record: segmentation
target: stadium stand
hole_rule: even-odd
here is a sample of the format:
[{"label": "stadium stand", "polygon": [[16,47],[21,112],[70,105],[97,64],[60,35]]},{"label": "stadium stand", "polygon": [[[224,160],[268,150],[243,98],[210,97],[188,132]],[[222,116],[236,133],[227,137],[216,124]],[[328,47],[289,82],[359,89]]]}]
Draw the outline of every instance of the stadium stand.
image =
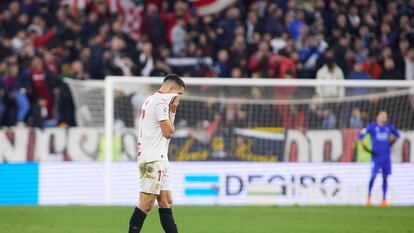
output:
[{"label": "stadium stand", "polygon": [[[327,79],[389,79],[414,80],[414,0],[402,1],[339,0],[293,1],[260,1],[238,0],[225,10],[209,15],[197,14],[197,7],[183,1],[146,0],[133,9],[113,9],[109,1],[94,0],[82,1],[82,7],[73,7],[73,1],[31,0],[11,1],[5,0],[0,2],[0,126],[24,125],[41,128],[51,126],[75,126],[74,107],[71,92],[62,77],[81,80],[94,79],[103,79],[108,75],[133,76],[160,76],[173,72],[189,77],[232,77],[313,79],[323,77]],[[331,76],[323,74],[326,66],[335,66],[338,72]]]}]

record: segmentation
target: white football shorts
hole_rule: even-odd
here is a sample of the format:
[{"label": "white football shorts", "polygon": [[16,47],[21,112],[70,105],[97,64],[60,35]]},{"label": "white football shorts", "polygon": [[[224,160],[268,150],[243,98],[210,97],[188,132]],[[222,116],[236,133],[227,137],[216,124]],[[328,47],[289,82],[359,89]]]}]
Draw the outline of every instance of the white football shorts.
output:
[{"label": "white football shorts", "polygon": [[154,162],[143,163],[139,164],[140,178],[140,192],[151,194],[159,195],[161,190],[170,190],[170,182],[169,165],[169,161],[152,161]]}]

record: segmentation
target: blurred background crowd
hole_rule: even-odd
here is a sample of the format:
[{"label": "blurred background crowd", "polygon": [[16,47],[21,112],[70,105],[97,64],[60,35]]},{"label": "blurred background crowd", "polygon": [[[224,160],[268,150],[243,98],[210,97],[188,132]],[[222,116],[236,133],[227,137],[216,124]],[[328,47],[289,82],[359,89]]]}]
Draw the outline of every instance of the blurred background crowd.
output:
[{"label": "blurred background crowd", "polygon": [[[139,76],[161,76],[173,72],[183,76],[208,77],[306,79],[375,79],[414,80],[414,0],[319,0],[311,1],[289,0],[238,0],[219,12],[206,15],[199,14],[196,5],[186,1],[160,0],[131,1],[135,9],[114,9],[112,0],[22,0],[18,1],[2,0],[0,4],[0,126],[24,125],[42,127],[62,125],[71,126],[76,125],[74,114],[75,109],[70,90],[62,77],[81,80],[102,79],[108,75]],[[315,90],[318,97],[342,97],[346,95],[344,91],[324,88]],[[261,96],[257,91],[252,90],[252,96]],[[274,108],[283,115],[285,110]],[[288,109],[288,113],[298,110]]]}]

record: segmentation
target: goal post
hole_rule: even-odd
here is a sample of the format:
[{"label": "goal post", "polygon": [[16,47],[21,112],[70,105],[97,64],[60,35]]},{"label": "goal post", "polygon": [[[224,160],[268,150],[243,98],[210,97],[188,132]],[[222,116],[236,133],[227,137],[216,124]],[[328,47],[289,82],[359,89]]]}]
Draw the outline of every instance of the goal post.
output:
[{"label": "goal post", "polygon": [[[250,135],[255,133],[244,129],[251,127],[289,128],[293,123],[285,124],[279,118],[277,122],[272,121],[271,117],[285,118],[286,111],[290,111],[291,106],[295,109],[308,108],[308,105],[320,107],[323,105],[336,112],[336,121],[335,126],[326,128],[344,128],[348,123],[344,121],[342,114],[349,115],[355,103],[361,110],[374,112],[382,108],[391,110],[391,121],[395,115],[404,112],[404,107],[410,106],[392,106],[396,104],[406,104],[405,102],[414,95],[414,81],[374,80],[310,80],[288,79],[212,78],[192,77],[183,79],[188,88],[183,96],[184,106],[179,108],[178,118],[182,120],[181,125],[188,126],[188,122],[198,118],[204,114],[210,114],[199,107],[205,102],[211,102],[218,105],[223,109],[235,104],[248,108],[250,112],[244,117],[249,119],[249,114],[264,124],[242,124],[234,130],[239,134],[245,134]],[[114,132],[123,127],[137,128],[137,120],[130,113],[140,110],[140,101],[135,99],[143,99],[157,90],[162,82],[163,77],[130,77],[108,76],[105,80],[105,139],[111,142]],[[317,98],[318,89],[333,88],[344,89],[345,93],[343,96],[324,96]],[[112,158],[113,149],[111,144],[107,142],[105,153],[105,161],[110,162]],[[404,121],[404,127],[414,127],[413,119],[405,119],[401,116]],[[269,114],[265,116],[260,115],[264,111],[274,111],[284,112],[276,116]],[[312,128],[315,120],[309,117],[304,128]],[[228,111],[222,109],[220,113],[224,115],[222,119],[227,117]],[[365,116],[364,125],[369,120],[373,120],[371,116]],[[122,100],[122,95],[131,96],[127,101]],[[259,89],[259,94],[251,92],[253,88]],[[404,99],[404,103],[399,103],[400,97]],[[261,137],[270,136],[262,133]],[[203,126],[198,125],[193,127],[202,128]],[[203,141],[202,136],[198,140]],[[190,109],[186,108],[190,104]],[[176,120],[176,124],[181,123]]]},{"label": "goal post", "polygon": [[[353,128],[353,132],[374,119],[374,115],[383,108],[389,112],[390,120],[403,130],[414,130],[414,81],[368,80],[305,80],[291,79],[209,78],[183,78],[187,87],[178,110],[176,120],[177,130],[173,138],[170,148],[171,159],[181,161],[204,160],[223,161],[275,161],[320,162],[325,160],[322,155],[315,157],[315,153],[323,154],[324,148],[309,152],[320,135],[315,135],[313,131],[335,131]],[[126,135],[134,135],[137,129],[140,108],[144,99],[156,91],[162,83],[164,77],[127,77],[109,76],[103,81],[85,81],[66,79],[74,98],[78,127],[95,127],[102,129],[104,142],[103,150],[105,195],[106,203],[110,204],[112,199],[112,165],[115,154],[119,154],[115,160],[127,161],[136,160],[136,146],[133,136],[121,141],[122,151],[118,151],[117,141]],[[354,144],[345,144],[340,146],[332,144],[330,148],[332,156],[327,161],[349,161],[350,148],[344,148]],[[287,146],[294,136],[299,143],[296,148]],[[347,152],[347,159],[341,160],[338,156],[345,153],[337,149]],[[297,157],[291,158],[292,150],[296,150]],[[303,146],[299,146],[301,140],[308,140]]]}]

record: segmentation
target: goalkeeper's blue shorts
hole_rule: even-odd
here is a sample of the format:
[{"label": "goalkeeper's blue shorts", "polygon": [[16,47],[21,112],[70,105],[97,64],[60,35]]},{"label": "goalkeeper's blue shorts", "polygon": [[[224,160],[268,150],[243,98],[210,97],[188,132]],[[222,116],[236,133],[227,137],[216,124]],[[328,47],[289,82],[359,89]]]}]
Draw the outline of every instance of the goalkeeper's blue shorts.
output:
[{"label": "goalkeeper's blue shorts", "polygon": [[391,170],[391,161],[377,161],[373,160],[372,163],[372,175],[375,175],[381,172],[382,172],[383,175],[390,175],[392,171]]}]

